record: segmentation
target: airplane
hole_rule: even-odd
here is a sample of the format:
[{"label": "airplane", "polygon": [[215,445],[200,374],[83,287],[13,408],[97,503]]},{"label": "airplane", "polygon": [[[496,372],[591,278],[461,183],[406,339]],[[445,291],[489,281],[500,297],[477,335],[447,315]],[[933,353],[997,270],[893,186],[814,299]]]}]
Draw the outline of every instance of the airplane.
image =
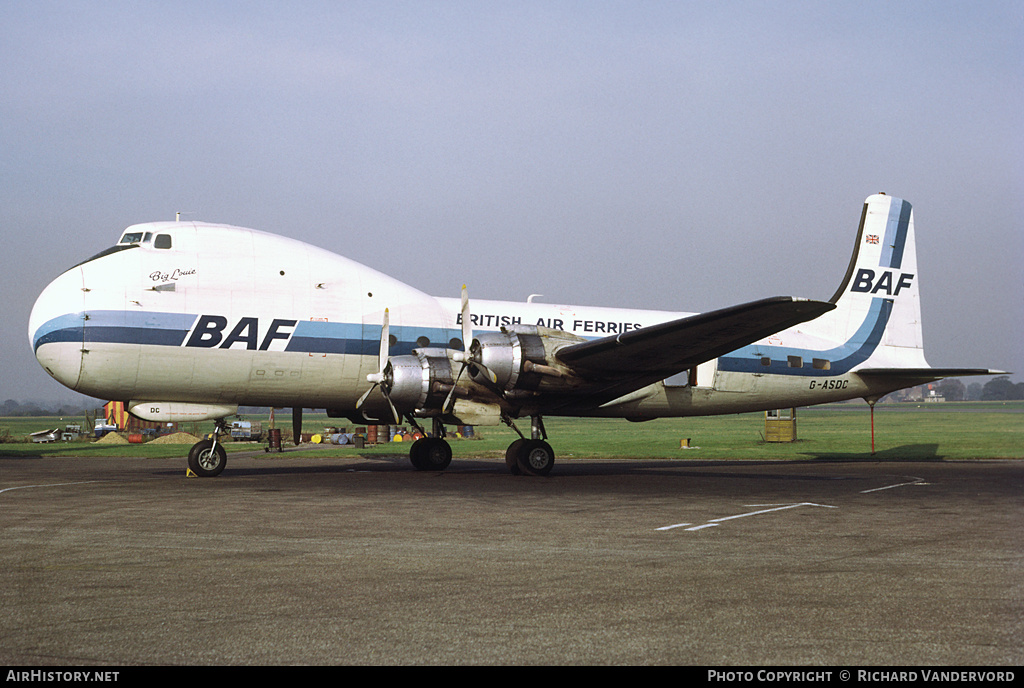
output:
[{"label": "airplane", "polygon": [[[871,406],[889,392],[951,376],[1003,374],[989,369],[929,367],[924,356],[913,216],[910,202],[881,193],[869,196],[864,203],[851,262],[837,292],[827,301],[790,297],[773,297],[702,313],[559,305],[534,302],[470,301],[464,285],[460,297],[434,297],[357,262],[309,244],[252,229],[194,221],[154,222],[128,226],[115,245],[62,273],[38,296],[29,320],[29,338],[38,361],[51,376],[69,388],[92,397],[119,400],[139,419],[161,422],[215,420],[216,431],[189,449],[188,468],[201,478],[219,475],[227,463],[220,437],[239,406],[292,407],[297,444],[303,408],[326,409],[329,416],[359,423],[400,424],[404,418],[423,435],[408,450],[416,470],[443,471],[453,460],[446,425],[507,425],[518,435],[506,451],[506,464],[512,474],[549,475],[556,458],[543,424],[544,416],[606,417],[632,420],[752,412],[864,398]],[[515,423],[529,418],[526,435]]]}]

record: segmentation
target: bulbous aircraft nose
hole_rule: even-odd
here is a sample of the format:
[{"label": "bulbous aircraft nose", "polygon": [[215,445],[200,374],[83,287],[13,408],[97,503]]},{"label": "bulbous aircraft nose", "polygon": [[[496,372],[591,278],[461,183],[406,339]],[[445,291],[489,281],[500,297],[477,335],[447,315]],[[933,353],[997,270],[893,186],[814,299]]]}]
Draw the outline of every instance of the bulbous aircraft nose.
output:
[{"label": "bulbous aircraft nose", "polygon": [[72,389],[77,389],[82,367],[85,319],[83,282],[80,269],[75,268],[62,274],[47,286],[36,300],[29,320],[28,335],[36,357],[42,367],[59,382]]}]

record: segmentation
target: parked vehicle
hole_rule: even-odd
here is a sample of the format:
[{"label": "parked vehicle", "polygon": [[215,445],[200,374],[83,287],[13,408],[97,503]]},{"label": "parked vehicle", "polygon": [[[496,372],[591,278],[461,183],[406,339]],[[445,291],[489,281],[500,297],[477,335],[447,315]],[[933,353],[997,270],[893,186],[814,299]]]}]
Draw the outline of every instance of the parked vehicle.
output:
[{"label": "parked vehicle", "polygon": [[117,425],[109,423],[106,418],[99,418],[95,420],[94,434],[97,439],[101,438],[107,434],[118,430]]},{"label": "parked vehicle", "polygon": [[260,441],[262,437],[262,424],[258,421],[242,421],[240,420],[231,422],[230,433],[233,440],[238,441]]}]

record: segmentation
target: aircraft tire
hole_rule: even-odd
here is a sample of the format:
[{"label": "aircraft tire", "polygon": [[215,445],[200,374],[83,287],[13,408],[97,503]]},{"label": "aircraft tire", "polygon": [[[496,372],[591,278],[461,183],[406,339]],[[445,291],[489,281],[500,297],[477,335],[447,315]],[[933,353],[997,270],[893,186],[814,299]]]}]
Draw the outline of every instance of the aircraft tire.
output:
[{"label": "aircraft tire", "polygon": [[518,451],[517,462],[522,473],[537,476],[547,476],[553,468],[555,458],[553,448],[544,440],[526,440]]},{"label": "aircraft tire", "polygon": [[193,445],[189,452],[188,461],[189,468],[199,477],[215,477],[223,471],[226,465],[226,452],[221,444],[213,445],[213,441],[207,438]]},{"label": "aircraft tire", "polygon": [[513,475],[521,475],[522,471],[519,465],[519,457],[522,452],[523,445],[528,441],[524,439],[517,439],[508,446],[505,458],[507,467]]},{"label": "aircraft tire", "polygon": [[428,471],[444,471],[449,465],[452,458],[452,452],[451,447],[447,441],[441,438],[425,437],[415,441],[410,449],[410,461],[417,470]]}]

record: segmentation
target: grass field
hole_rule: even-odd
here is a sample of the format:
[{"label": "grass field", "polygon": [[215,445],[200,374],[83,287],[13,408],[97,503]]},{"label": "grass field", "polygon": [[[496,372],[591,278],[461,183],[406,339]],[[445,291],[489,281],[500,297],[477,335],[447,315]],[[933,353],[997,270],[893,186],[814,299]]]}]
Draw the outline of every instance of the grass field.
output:
[{"label": "grass field", "polygon": [[[558,460],[610,458],[721,460],[758,460],[865,459],[871,457],[870,417],[867,405],[849,404],[798,409],[797,416],[797,441],[789,443],[765,443],[765,416],[759,413],[712,417],[657,420],[639,424],[618,420],[545,418],[545,424]],[[1005,458],[1024,459],[1024,402],[969,402],[927,405],[893,404],[875,407],[876,458],[891,460],[951,460]],[[0,456],[64,456],[185,457],[187,445],[141,444],[122,445],[88,442],[38,444],[12,441],[0,444]],[[455,458],[501,456],[515,435],[510,429],[501,426],[476,428],[476,439],[452,441]],[[46,417],[20,418],[0,417],[0,436],[7,434],[10,440],[22,440],[31,432],[59,427],[84,419]],[[318,456],[341,456],[408,453],[405,443],[389,443],[358,449],[351,446],[307,445]],[[351,432],[353,424],[308,412],[304,415],[303,432],[320,434],[326,426],[347,426]],[[252,451],[263,446],[251,443],[227,443],[228,451]],[[278,413],[278,427],[291,429],[290,416]],[[212,430],[212,422],[196,428],[200,433]],[[683,439],[689,439],[690,449],[680,448]],[[527,433],[528,420],[519,425]]]}]

